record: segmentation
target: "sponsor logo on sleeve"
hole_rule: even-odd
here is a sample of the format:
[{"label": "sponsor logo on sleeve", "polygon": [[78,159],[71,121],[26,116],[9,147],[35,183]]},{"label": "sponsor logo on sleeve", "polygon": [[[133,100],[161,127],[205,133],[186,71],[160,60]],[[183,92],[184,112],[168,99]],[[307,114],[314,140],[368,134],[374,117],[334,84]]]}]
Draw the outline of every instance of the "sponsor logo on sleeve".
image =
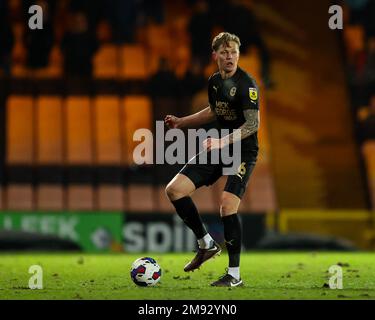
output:
[{"label": "sponsor logo on sleeve", "polygon": [[255,88],[249,88],[249,96],[252,101],[253,101],[257,100],[258,96],[257,89]]}]

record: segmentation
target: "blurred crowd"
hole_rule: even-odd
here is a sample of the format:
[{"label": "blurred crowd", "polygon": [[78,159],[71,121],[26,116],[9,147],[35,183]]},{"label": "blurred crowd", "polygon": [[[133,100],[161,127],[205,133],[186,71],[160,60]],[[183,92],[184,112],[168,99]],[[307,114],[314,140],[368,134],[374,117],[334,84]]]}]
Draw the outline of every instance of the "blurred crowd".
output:
[{"label": "blurred crowd", "polygon": [[347,25],[344,25],[344,33],[346,28],[351,28],[351,31],[355,36],[351,38],[346,36],[346,48],[353,48],[353,50],[348,50],[347,59],[348,72],[351,98],[353,107],[357,121],[357,131],[358,139],[362,142],[375,139],[375,18],[375,0],[345,0],[345,4]]},{"label": "blurred crowd", "polygon": [[[57,47],[61,54],[63,66],[61,76],[69,79],[83,77],[87,79],[94,78],[94,58],[103,44],[112,44],[117,46],[139,44],[138,30],[151,25],[162,26],[167,24],[167,13],[173,1],[168,0],[39,0],[0,0],[0,75],[12,76],[12,64],[21,60],[21,64],[28,70],[37,71],[48,66],[52,50]],[[168,57],[159,57],[158,68],[144,80],[146,94],[151,98],[154,106],[154,119],[162,119],[166,114],[173,113],[177,115],[190,112],[206,103],[207,68],[211,62],[211,42],[216,33],[224,30],[238,35],[241,40],[241,54],[250,53],[255,48],[261,63],[261,79],[256,79],[266,87],[271,87],[270,72],[270,61],[268,52],[261,36],[251,2],[247,0],[186,0],[182,3],[188,10],[182,13],[187,22],[184,30],[187,35],[190,61],[182,76],[177,74],[173,64]],[[43,30],[32,30],[26,27],[31,14],[27,12],[29,7],[36,4],[43,8]],[[15,54],[16,41],[17,25],[24,26],[22,34],[22,44],[25,54]]]},{"label": "blurred crowd", "polygon": [[125,1],[117,0],[62,0],[58,1],[52,0],[0,0],[0,67],[6,74],[10,73],[12,51],[14,43],[14,25],[19,22],[26,26],[31,15],[28,11],[31,5],[39,5],[43,11],[43,30],[33,30],[25,28],[23,43],[27,51],[26,66],[32,69],[42,68],[47,66],[52,47],[55,43],[59,44],[64,60],[64,71],[68,75],[92,76],[92,63],[93,57],[98,48],[100,39],[99,28],[109,30],[110,41],[117,44],[133,43],[136,26],[152,20],[159,23],[163,22],[162,0],[149,1],[145,0],[129,0]]},{"label": "blurred crowd", "polygon": [[[54,44],[58,44],[63,56],[65,75],[92,76],[93,68],[93,58],[104,37],[106,41],[121,45],[135,42],[136,29],[150,23],[161,24],[165,23],[165,7],[168,1],[158,0],[59,0],[0,0],[0,70],[7,75],[11,75],[12,53],[14,42],[14,23],[21,22],[26,25],[29,18],[28,8],[34,4],[41,6],[43,10],[43,30],[32,30],[25,28],[23,43],[27,53],[25,60],[26,68],[35,69],[46,67],[51,50]],[[186,0],[186,5],[190,8],[189,15],[188,31],[191,40],[190,47],[192,64],[198,64],[198,69],[202,70],[210,61],[211,43],[215,27],[237,34],[242,40],[241,52],[245,52],[252,46],[257,47],[262,61],[262,74],[264,83],[269,85],[269,55],[260,35],[256,20],[248,1],[234,0]],[[165,72],[166,63],[161,62],[161,73]]]}]

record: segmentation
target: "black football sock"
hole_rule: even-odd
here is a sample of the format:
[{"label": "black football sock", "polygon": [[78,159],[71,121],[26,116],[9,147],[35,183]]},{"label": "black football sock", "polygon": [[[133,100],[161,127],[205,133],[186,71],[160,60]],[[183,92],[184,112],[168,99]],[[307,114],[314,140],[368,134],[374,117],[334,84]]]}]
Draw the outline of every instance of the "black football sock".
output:
[{"label": "black football sock", "polygon": [[171,201],[175,208],[177,213],[186,225],[194,232],[195,236],[199,239],[203,238],[207,233],[207,231],[203,223],[196,207],[191,198],[192,197],[184,197],[175,201]]},{"label": "black football sock", "polygon": [[223,216],[222,219],[224,227],[224,236],[226,247],[228,252],[229,260],[229,267],[239,267],[240,261],[240,257],[242,238],[242,231],[239,219],[237,214],[233,214],[228,216]]}]

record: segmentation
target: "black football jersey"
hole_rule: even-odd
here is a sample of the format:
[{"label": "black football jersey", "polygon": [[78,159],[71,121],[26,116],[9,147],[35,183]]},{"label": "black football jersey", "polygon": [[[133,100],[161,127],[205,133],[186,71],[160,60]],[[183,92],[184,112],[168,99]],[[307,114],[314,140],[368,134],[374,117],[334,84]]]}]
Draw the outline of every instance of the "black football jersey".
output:
[{"label": "black football jersey", "polygon": [[[231,78],[223,79],[218,71],[209,78],[208,85],[208,93],[209,103],[212,110],[215,113],[219,129],[227,129],[231,130],[239,128],[245,121],[243,111],[247,109],[255,109],[259,110],[259,93],[257,85],[254,79],[247,73],[239,67]],[[241,141],[242,145],[241,147],[243,151],[258,151],[258,144],[257,131],[254,134],[246,138]]]}]

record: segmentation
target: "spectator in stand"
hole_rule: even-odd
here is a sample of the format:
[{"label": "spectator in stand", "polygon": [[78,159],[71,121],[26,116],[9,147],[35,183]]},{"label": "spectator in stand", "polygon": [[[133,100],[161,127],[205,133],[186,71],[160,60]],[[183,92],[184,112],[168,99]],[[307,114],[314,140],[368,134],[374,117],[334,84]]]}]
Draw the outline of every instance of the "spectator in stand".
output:
[{"label": "spectator in stand", "polygon": [[258,49],[260,56],[262,67],[262,76],[264,85],[268,88],[273,86],[270,75],[270,59],[268,51],[264,42],[261,36],[255,16],[251,9],[241,0],[232,0],[227,3],[225,12],[222,12],[223,16],[219,18],[225,31],[236,34],[241,40],[241,51],[245,54],[250,47],[254,46]]},{"label": "spectator in stand", "polygon": [[5,75],[10,75],[11,61],[11,56],[12,50],[14,43],[14,37],[10,21],[8,15],[9,9],[6,1],[1,1],[0,4],[0,71],[2,70]]},{"label": "spectator in stand", "polygon": [[113,39],[115,43],[120,45],[127,43],[132,43],[135,41],[134,34],[135,36],[137,18],[140,13],[137,9],[137,0],[109,0],[105,2],[105,7],[106,15],[111,27],[113,34]]},{"label": "spectator in stand", "polygon": [[98,47],[98,43],[96,37],[95,32],[90,30],[89,27],[87,15],[82,11],[78,11],[69,13],[68,28],[62,39],[61,47],[64,58],[64,69],[67,76],[82,76],[91,77],[93,67],[92,63],[93,57]]},{"label": "spectator in stand", "polygon": [[371,99],[370,100],[369,112],[366,118],[365,118],[361,124],[361,132],[362,142],[366,140],[375,140],[375,95],[372,95]]},{"label": "spectator in stand", "polygon": [[158,71],[150,77],[149,86],[150,93],[152,97],[168,97],[175,96],[177,91],[177,79],[173,71],[170,66],[169,61],[165,57],[161,57],[159,61]]},{"label": "spectator in stand", "polygon": [[364,52],[360,54],[357,65],[356,74],[356,95],[360,98],[359,102],[361,103],[358,105],[367,105],[370,98],[374,92],[375,82],[375,37],[369,39],[366,44],[366,47]]},{"label": "spectator in stand", "polygon": [[151,97],[153,103],[154,117],[155,120],[163,120],[164,116],[166,112],[171,112],[171,110],[176,111],[176,100],[178,96],[178,80],[171,68],[167,59],[165,58],[160,58],[159,64],[158,71],[150,77],[148,85],[148,90]]},{"label": "spectator in stand", "polygon": [[90,30],[94,30],[102,19],[104,14],[103,13],[107,5],[110,0],[105,1],[101,0],[70,0],[68,7],[68,12],[85,12],[88,22],[88,27]]},{"label": "spectator in stand", "polygon": [[151,0],[153,1],[145,0],[138,0],[137,12],[141,14],[137,17],[142,21],[137,21],[141,25],[145,25],[149,23],[155,23],[161,25],[164,21],[164,10],[163,1],[161,0]]},{"label": "spectator in stand", "polygon": [[368,2],[365,13],[365,30],[366,36],[367,38],[371,38],[375,37],[375,1],[373,0],[369,1]]},{"label": "spectator in stand", "polygon": [[193,61],[189,67],[183,78],[179,82],[179,93],[181,98],[180,100],[179,109],[185,110],[184,114],[191,112],[191,107],[192,101],[197,93],[202,90],[206,93],[207,89],[206,90],[207,80],[206,76],[202,72],[204,71],[200,67],[199,63],[197,61]]},{"label": "spectator in stand", "polygon": [[210,61],[210,56],[209,54],[211,51],[210,43],[212,42],[211,36],[213,25],[208,3],[204,0],[199,0],[194,4],[194,8],[192,16],[188,26],[188,30],[190,34],[191,42],[191,54],[192,60],[196,61],[202,70]]},{"label": "spectator in stand", "polygon": [[187,97],[191,97],[192,96],[202,89],[206,87],[206,84],[207,80],[202,71],[197,61],[193,61],[185,74],[181,82],[180,80],[180,85],[181,89],[179,90],[181,94]]},{"label": "spectator in stand", "polygon": [[[48,65],[50,52],[52,48],[54,41],[53,20],[54,22],[55,1],[40,0],[38,1],[24,1],[24,12],[28,12],[28,8],[33,4],[37,5],[41,7],[43,11],[43,29],[38,29],[32,30],[28,28],[25,28],[25,46],[27,50],[27,58],[26,65],[30,68],[34,69],[47,67]],[[27,14],[27,20],[29,17]]]},{"label": "spectator in stand", "polygon": [[349,20],[350,24],[362,24],[362,26],[365,22],[365,15],[366,7],[370,1],[368,0],[345,0],[345,2],[348,6],[350,10],[349,16]]},{"label": "spectator in stand", "polygon": [[367,41],[367,51],[365,67],[364,78],[364,85],[367,86],[367,91],[371,96],[374,92],[375,76],[375,36],[374,36]]}]

